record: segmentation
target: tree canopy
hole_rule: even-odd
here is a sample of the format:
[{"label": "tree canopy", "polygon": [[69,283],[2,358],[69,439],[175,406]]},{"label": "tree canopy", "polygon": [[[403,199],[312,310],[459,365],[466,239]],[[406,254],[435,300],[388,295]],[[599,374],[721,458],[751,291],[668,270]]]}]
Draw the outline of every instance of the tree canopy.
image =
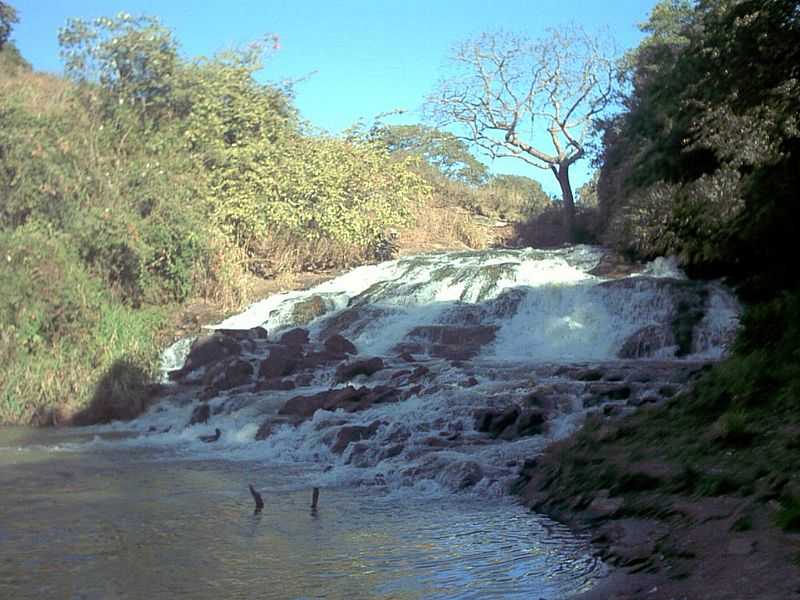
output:
[{"label": "tree canopy", "polygon": [[419,156],[449,179],[471,185],[478,185],[486,181],[488,174],[488,167],[475,158],[465,141],[450,132],[440,130],[420,124],[414,125],[379,125],[370,132],[371,138],[384,144],[390,152],[407,154]]},{"label": "tree canopy", "polygon": [[18,16],[14,7],[0,0],[0,49],[1,51],[9,38],[12,30],[13,24],[18,22]]},{"label": "tree canopy", "polygon": [[512,157],[523,161],[533,167],[551,171],[558,181],[562,192],[565,231],[571,239],[574,222],[574,200],[569,174],[570,167],[587,154],[587,143],[593,134],[593,123],[611,103],[616,79],[615,66],[602,40],[577,27],[549,30],[547,37],[536,40],[508,33],[484,33],[457,46],[451,56],[449,72],[427,103],[432,119],[441,127],[454,126],[463,138],[483,150],[492,158]]},{"label": "tree canopy", "polygon": [[704,0],[694,5],[674,0],[664,0],[655,7],[649,21],[641,27],[650,34],[635,53],[629,67],[630,88],[623,113],[604,123],[603,163],[598,188],[601,206],[609,222],[609,240],[643,255],[679,254],[687,265],[707,274],[726,272],[749,284],[742,288],[762,295],[796,280],[795,267],[786,263],[785,256],[793,252],[792,229],[797,220],[796,192],[800,170],[800,14],[794,0]]}]

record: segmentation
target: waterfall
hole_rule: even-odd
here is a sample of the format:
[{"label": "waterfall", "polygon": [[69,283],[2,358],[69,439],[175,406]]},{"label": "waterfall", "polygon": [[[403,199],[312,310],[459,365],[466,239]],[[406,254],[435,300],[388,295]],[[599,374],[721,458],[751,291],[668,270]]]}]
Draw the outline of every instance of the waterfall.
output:
[{"label": "waterfall", "polygon": [[[705,363],[722,357],[737,328],[739,308],[733,294],[718,282],[689,281],[669,258],[611,275],[602,266],[605,251],[588,245],[554,250],[496,250],[422,255],[361,267],[308,290],[273,295],[209,329],[209,335],[182,342],[165,352],[164,367],[177,382],[149,412],[131,423],[114,423],[108,428],[134,432],[115,444],[160,445],[195,457],[219,457],[298,466],[303,486],[381,486],[390,494],[463,492],[498,496],[506,493],[522,462],[580,425],[587,413],[624,414],[645,403],[660,403],[680,392]],[[352,352],[331,346],[331,338],[354,345]],[[221,430],[219,441],[204,444],[200,437]]]}]

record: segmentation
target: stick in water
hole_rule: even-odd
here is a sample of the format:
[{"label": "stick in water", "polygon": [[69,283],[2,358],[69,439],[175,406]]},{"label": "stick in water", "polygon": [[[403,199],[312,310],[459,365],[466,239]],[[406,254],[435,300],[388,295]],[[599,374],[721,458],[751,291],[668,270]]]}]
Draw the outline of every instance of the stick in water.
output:
[{"label": "stick in water", "polygon": [[252,484],[249,484],[249,489],[252,496],[255,502],[255,507],[254,514],[260,513],[264,506],[264,502],[260,493],[256,491]]},{"label": "stick in water", "polygon": [[319,494],[319,490],[318,486],[313,488],[312,497],[312,501],[311,508],[312,512],[316,511],[318,506]]}]

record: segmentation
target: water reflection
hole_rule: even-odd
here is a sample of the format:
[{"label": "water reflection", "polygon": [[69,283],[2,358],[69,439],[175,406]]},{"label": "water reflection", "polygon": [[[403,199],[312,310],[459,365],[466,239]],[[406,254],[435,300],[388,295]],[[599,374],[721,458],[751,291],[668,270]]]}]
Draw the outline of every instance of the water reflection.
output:
[{"label": "water reflection", "polygon": [[[588,588],[602,569],[587,553],[585,544],[563,528],[498,501],[454,497],[437,499],[387,498],[374,489],[322,489],[316,514],[310,513],[311,489],[291,490],[292,473],[284,467],[217,461],[169,461],[145,451],[106,450],[82,454],[47,451],[53,440],[37,433],[24,445],[0,431],[0,485],[5,492],[0,511],[0,597],[24,599],[209,598],[563,598]],[[253,500],[246,486],[253,480],[266,505],[260,514],[253,515]]]}]

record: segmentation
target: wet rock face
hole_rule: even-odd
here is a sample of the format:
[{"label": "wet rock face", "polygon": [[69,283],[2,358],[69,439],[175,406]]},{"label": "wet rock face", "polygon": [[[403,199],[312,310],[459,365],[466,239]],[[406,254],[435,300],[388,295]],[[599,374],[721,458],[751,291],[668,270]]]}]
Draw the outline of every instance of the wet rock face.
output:
[{"label": "wet rock face", "polygon": [[341,454],[351,443],[360,441],[364,439],[370,438],[375,434],[382,423],[378,419],[367,426],[346,425],[340,428],[336,435],[335,441],[331,447],[331,451],[337,454]]},{"label": "wet rock face", "polygon": [[478,432],[487,433],[492,437],[507,440],[511,440],[527,436],[542,434],[547,419],[545,413],[541,410],[536,409],[530,410],[522,410],[515,405],[502,411],[495,409],[484,409],[477,412],[475,416],[475,428]]},{"label": "wet rock face", "polygon": [[251,382],[254,371],[253,365],[248,361],[241,359],[233,359],[233,360],[222,362],[217,364],[207,372],[203,379],[204,385],[218,392],[245,385]]},{"label": "wet rock face", "polygon": [[433,357],[464,361],[473,358],[479,354],[482,347],[494,341],[498,327],[483,325],[466,326],[446,325],[431,325],[413,328],[408,334],[405,341],[395,349],[400,353],[410,353],[427,352]]},{"label": "wet rock face", "polygon": [[354,344],[350,340],[339,334],[334,334],[326,339],[324,343],[325,350],[333,354],[357,354],[357,350]]},{"label": "wet rock face", "polygon": [[462,490],[474,486],[483,479],[484,473],[480,464],[475,461],[454,461],[445,467],[441,472],[437,479],[447,487],[456,490]]},{"label": "wet rock face", "polygon": [[657,325],[649,325],[637,331],[623,342],[622,346],[618,352],[618,357],[624,359],[632,359],[647,358],[655,356],[661,350],[676,345],[676,340],[671,329],[669,327]]},{"label": "wet rock face", "polygon": [[309,343],[310,336],[308,330],[303,328],[294,328],[284,333],[279,340],[281,344],[288,346],[301,346]]},{"label": "wet rock face", "polygon": [[385,368],[384,362],[379,356],[367,359],[360,360],[340,365],[336,370],[336,381],[341,382],[348,381],[353,378],[360,375],[364,375],[368,377]]},{"label": "wet rock face", "polygon": [[211,413],[209,405],[206,403],[202,403],[196,407],[193,411],[187,426],[192,426],[198,424],[203,424],[207,423]]},{"label": "wet rock face", "polygon": [[263,380],[258,382],[257,383],[254,389],[255,392],[267,391],[271,390],[284,391],[292,390],[296,388],[296,384],[294,381],[277,377]]},{"label": "wet rock face", "polygon": [[306,325],[318,317],[324,315],[328,310],[325,300],[319,295],[313,295],[308,298],[298,302],[294,305],[292,313],[292,319],[295,324],[300,325]]},{"label": "wet rock face", "polygon": [[353,304],[349,307],[324,318],[319,333],[320,339],[326,339],[335,334],[343,332],[347,330],[350,335],[358,335],[369,324],[385,316],[391,311],[384,308],[366,305]]},{"label": "wet rock face", "polygon": [[198,337],[192,345],[183,367],[179,370],[170,372],[170,378],[179,381],[184,379],[192,372],[230,357],[239,355],[242,350],[242,344],[231,336],[218,333],[213,334]]},{"label": "wet rock face", "polygon": [[296,396],[287,401],[279,411],[278,415],[286,415],[309,419],[317,410],[335,411],[340,409],[350,412],[364,410],[375,404],[400,401],[399,394],[392,388],[380,386],[374,388],[364,387],[356,388],[352,386],[338,389],[330,390],[307,396]]},{"label": "wet rock face", "polygon": [[702,282],[665,278],[641,277],[631,277],[599,283],[600,288],[617,293],[643,291],[659,297],[666,315],[665,321],[659,325],[647,325],[636,332],[624,342],[618,354],[619,358],[647,358],[657,355],[660,351],[674,346],[674,356],[681,357],[692,353],[695,329],[705,316],[710,292]]},{"label": "wet rock face", "polygon": [[260,363],[258,374],[260,378],[267,379],[282,377],[293,373],[303,355],[302,350],[300,346],[281,346],[278,345],[270,347],[268,357]]}]

